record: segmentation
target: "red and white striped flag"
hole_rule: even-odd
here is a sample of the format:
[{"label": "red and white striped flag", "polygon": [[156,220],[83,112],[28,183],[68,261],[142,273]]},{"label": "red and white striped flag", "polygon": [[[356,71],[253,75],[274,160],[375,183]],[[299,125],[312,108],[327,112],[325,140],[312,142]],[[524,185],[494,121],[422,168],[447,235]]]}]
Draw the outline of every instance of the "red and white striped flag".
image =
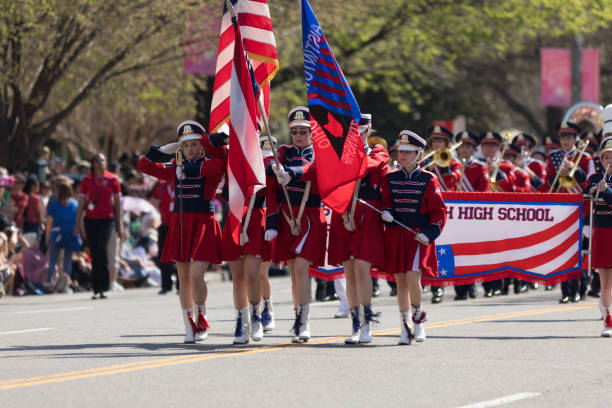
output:
[{"label": "red and white striped flag", "polygon": [[[238,22],[243,40],[243,46],[249,57],[254,71],[255,79],[262,88],[265,109],[267,115],[269,108],[269,83],[279,68],[275,39],[267,0],[231,0],[234,11],[238,18]],[[209,129],[213,132],[217,131],[222,125],[228,121],[230,113],[230,82],[232,70],[232,61],[234,54],[235,34],[230,14],[224,2],[224,12],[221,26],[221,30],[213,91]]]},{"label": "red and white striped flag", "polygon": [[230,83],[230,120],[229,125],[230,131],[228,161],[228,180],[230,227],[234,241],[239,244],[240,238],[240,229],[243,217],[246,210],[245,205],[252,194],[265,185],[265,170],[257,132],[257,104],[252,80],[242,43],[240,32],[236,26],[236,37]]}]

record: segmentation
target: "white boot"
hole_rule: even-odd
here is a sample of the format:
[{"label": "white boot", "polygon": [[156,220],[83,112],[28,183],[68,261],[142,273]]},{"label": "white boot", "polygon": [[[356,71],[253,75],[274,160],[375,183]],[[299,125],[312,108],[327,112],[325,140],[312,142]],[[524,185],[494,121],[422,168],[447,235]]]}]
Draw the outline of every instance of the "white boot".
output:
[{"label": "white boot", "polygon": [[606,316],[606,310],[602,303],[601,299],[600,299],[598,304],[601,315],[601,320],[604,320]]},{"label": "white boot", "polygon": [[400,345],[410,345],[413,337],[412,333],[409,326],[410,317],[409,316],[409,312],[400,312],[401,332],[400,339],[398,343]]},{"label": "white boot", "polygon": [[360,334],[361,321],[360,320],[360,306],[351,309],[350,314],[351,312],[352,324],[352,332],[351,336],[345,339],[345,344],[356,344],[359,342]]},{"label": "white boot", "polygon": [[261,317],[262,317],[263,333],[267,333],[271,331],[275,328],[275,324],[274,313],[272,309],[272,298],[268,299],[268,300],[264,299],[264,308]]},{"label": "white boot", "polygon": [[373,323],[380,323],[375,319],[379,317],[380,313],[374,313],[371,308],[371,305],[364,305],[363,307],[364,311],[363,316],[363,323],[361,327],[361,331],[359,341],[361,343],[370,343],[372,339],[371,336],[371,328]]},{"label": "white boot", "polygon": [[255,305],[251,304],[250,305],[251,332],[251,339],[255,341],[260,341],[263,337],[264,332],[263,331],[262,318],[261,314],[262,314],[263,301],[259,300],[261,301]]},{"label": "white boot", "polygon": [[207,338],[210,326],[206,319],[206,304],[197,304],[196,302],[194,310],[194,317],[195,323],[197,330],[195,334],[195,340],[199,341],[203,340]]},{"label": "white boot", "polygon": [[604,328],[600,335],[603,337],[612,337],[612,316],[610,310],[606,310],[606,317],[604,321]]},{"label": "white boot", "polygon": [[422,310],[421,305],[417,306],[419,307],[414,308],[414,312],[412,316],[412,320],[414,324],[414,338],[416,342],[423,342],[426,338],[425,330],[423,324],[426,320],[426,312]]},{"label": "white boot", "polygon": [[247,344],[249,341],[249,308],[247,307],[236,311],[236,321],[235,336],[232,344]]},{"label": "white boot", "polygon": [[192,309],[182,309],[182,314],[184,322],[185,330],[185,334],[184,343],[195,343],[195,339],[194,334],[196,330],[195,324],[192,319]]},{"label": "white boot", "polygon": [[309,304],[299,306],[300,312],[301,322],[299,330],[299,340],[303,342],[307,342],[311,338],[309,322]]}]

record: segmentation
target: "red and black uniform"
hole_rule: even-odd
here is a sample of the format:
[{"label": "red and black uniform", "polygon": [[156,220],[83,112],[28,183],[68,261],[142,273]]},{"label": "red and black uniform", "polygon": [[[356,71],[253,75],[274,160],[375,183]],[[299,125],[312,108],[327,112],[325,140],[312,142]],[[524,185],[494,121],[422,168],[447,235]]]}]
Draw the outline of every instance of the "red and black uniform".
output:
[{"label": "red and black uniform", "polygon": [[421,164],[424,169],[426,167],[431,170],[437,177],[442,190],[443,191],[457,191],[457,185],[461,177],[461,168],[462,166],[460,162],[452,158],[451,164],[447,167],[440,167],[435,164],[431,165],[428,167],[426,166],[434,159],[431,157],[422,162]]},{"label": "red and black uniform", "polygon": [[[278,148],[279,161],[291,176],[292,180],[286,187],[290,200],[294,217],[297,218],[307,183],[310,182],[310,189],[300,223],[301,230],[297,236],[292,235],[289,224],[290,214],[284,193],[276,181],[268,187],[270,190],[268,196],[266,229],[278,230],[277,242],[283,245],[276,245],[275,253],[273,259],[275,264],[299,257],[312,262],[312,266],[324,265],[325,258],[327,231],[327,223],[318,189],[314,164],[314,154],[312,145],[305,147],[301,149],[294,145],[283,145]],[[268,175],[272,176],[271,166],[268,166]]]},{"label": "red and black uniform", "polygon": [[[557,192],[564,193],[582,193],[584,188],[586,185],[587,177],[595,172],[594,165],[590,155],[585,152],[581,158],[575,173],[574,176],[577,181],[575,187],[569,190],[559,186],[560,187]],[[569,152],[567,152],[561,149],[558,149],[551,152],[548,157],[547,164],[547,174],[549,183],[552,184],[560,167],[561,167],[565,158],[571,161],[575,161],[580,153],[575,149]],[[554,187],[556,191],[558,184],[552,187]]]},{"label": "red and black uniform", "polygon": [[[606,190],[600,192],[599,197],[605,201],[594,204],[594,211],[591,228],[593,228],[592,235],[592,257],[591,266],[594,268],[612,268],[612,252],[609,245],[612,241],[612,175],[607,175],[606,182],[608,186]],[[599,183],[603,178],[603,171],[590,176],[586,184],[588,191]]]},{"label": "red and black uniform", "polygon": [[462,185],[461,187],[462,191],[475,192],[484,192],[489,190],[489,178],[486,164],[478,160],[472,159],[465,162],[465,168],[463,171]]},{"label": "red and black uniform", "polygon": [[184,160],[184,170],[185,178],[181,181],[176,176],[176,164],[175,160],[165,163],[169,156],[162,153],[157,146],[153,146],[138,162],[137,168],[144,173],[174,184],[176,199],[171,213],[168,236],[161,257],[161,262],[183,262],[200,261],[218,264],[222,261],[220,244],[221,230],[214,216],[216,191],[225,171],[225,166],[223,161],[219,159],[209,159],[203,156],[194,160]]},{"label": "red and black uniform", "polygon": [[498,174],[498,185],[502,191],[507,192],[514,192],[517,184],[517,180],[514,165],[510,161],[506,160],[502,160],[499,166],[499,172],[503,173],[506,177],[500,180]]},{"label": "red and black uniform", "polygon": [[538,160],[532,159],[527,166],[533,173],[534,175],[530,180],[531,185],[533,191],[539,192],[543,192],[548,193],[550,186],[547,180],[547,173],[546,164]]},{"label": "red and black uniform", "polygon": [[[332,213],[330,230],[328,254],[328,264],[333,265],[339,265],[352,258],[364,260],[380,268],[384,266],[384,228],[379,214],[358,201],[357,200],[353,217],[356,230],[351,232],[345,228],[342,214],[336,212]],[[376,208],[381,209],[381,183],[388,170],[389,155],[384,147],[376,144],[373,148],[366,146],[367,164],[366,176],[360,180],[358,197]],[[353,201],[346,210],[350,212]]]},{"label": "red and black uniform", "polygon": [[519,167],[515,167],[513,172],[514,176],[514,192],[533,192],[529,174],[526,170]]},{"label": "red and black uniform", "polygon": [[447,208],[444,203],[437,178],[434,174],[423,170],[418,166],[409,173],[403,168],[387,174],[382,183],[382,208],[388,211],[393,215],[394,219],[411,228],[426,235],[429,239],[431,245],[424,245],[415,240],[414,234],[394,223],[390,224],[385,230],[385,247],[386,271],[393,274],[416,270],[421,270],[424,276],[437,277],[437,260],[434,241],[441,233],[446,221]]}]

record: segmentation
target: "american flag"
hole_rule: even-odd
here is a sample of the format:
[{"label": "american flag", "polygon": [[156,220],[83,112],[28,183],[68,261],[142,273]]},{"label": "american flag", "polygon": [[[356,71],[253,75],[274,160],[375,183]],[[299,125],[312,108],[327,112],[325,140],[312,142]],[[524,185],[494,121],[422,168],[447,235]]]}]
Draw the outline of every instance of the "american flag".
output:
[{"label": "american flag", "polygon": [[574,278],[581,270],[582,195],[576,194],[541,194],[529,198],[529,202],[525,202],[525,195],[509,193],[443,193],[449,211],[449,216],[443,233],[436,241],[436,253],[438,261],[438,279],[449,281],[460,284],[512,277],[529,281],[551,284]]},{"label": "american flag", "polygon": [[[269,83],[279,68],[275,39],[267,0],[231,0],[234,11],[237,15],[244,47],[251,61],[254,71],[255,79],[262,87],[262,95],[267,115],[269,107]],[[232,70],[232,61],[234,54],[235,35],[230,13],[223,0],[224,7],[213,91],[213,97],[211,107],[211,116],[209,126],[211,132],[217,131],[222,125],[228,121],[230,114],[230,82]]]},{"label": "american flag", "polygon": [[362,117],[356,100],[329,45],[312,9],[307,0],[302,0],[302,29],[305,77],[311,120],[313,144],[317,163],[316,169],[319,192],[324,203],[338,213],[344,213],[352,198],[357,179],[362,178],[365,174],[366,163],[364,146],[358,131],[358,123]]},{"label": "american flag", "polygon": [[236,26],[235,44],[230,85],[230,108],[228,168],[228,183],[230,218],[230,227],[234,241],[238,244],[240,235],[240,228],[245,210],[245,203],[249,197],[265,184],[265,170],[257,132],[257,111],[256,94],[254,89],[257,85],[253,80],[242,44],[242,40],[238,26]]}]

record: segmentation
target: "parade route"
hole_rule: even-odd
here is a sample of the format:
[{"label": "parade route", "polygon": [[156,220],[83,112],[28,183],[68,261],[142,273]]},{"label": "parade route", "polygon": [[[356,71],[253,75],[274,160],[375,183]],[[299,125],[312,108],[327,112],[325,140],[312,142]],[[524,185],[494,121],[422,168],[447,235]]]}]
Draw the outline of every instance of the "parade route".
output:
[{"label": "parade route", "polygon": [[3,318],[0,324],[0,393],[3,403],[30,407],[41,401],[48,407],[105,406],[259,406],[263,404],[290,406],[423,406],[442,407],[603,405],[606,391],[601,385],[610,374],[610,340],[599,337],[602,325],[594,298],[577,303],[558,305],[558,289],[548,293],[541,289],[524,294],[455,302],[452,288],[447,289],[443,304],[431,305],[426,293],[424,305],[429,317],[426,342],[398,347],[399,321],[395,299],[387,296],[387,288],[373,304],[382,313],[381,322],[375,329],[373,341],[370,345],[345,346],[344,339],[350,329],[350,320],[333,318],[339,302],[314,303],[311,314],[312,341],[300,345],[290,344],[291,304],[288,278],[273,278],[272,282],[275,298],[276,330],[259,342],[241,346],[232,345],[234,319],[231,300],[231,283],[216,281],[209,283],[208,317],[212,327],[208,340],[194,345],[183,345],[176,294],[158,295],[154,288],[111,293],[109,299],[92,301],[89,294],[2,299]]}]

